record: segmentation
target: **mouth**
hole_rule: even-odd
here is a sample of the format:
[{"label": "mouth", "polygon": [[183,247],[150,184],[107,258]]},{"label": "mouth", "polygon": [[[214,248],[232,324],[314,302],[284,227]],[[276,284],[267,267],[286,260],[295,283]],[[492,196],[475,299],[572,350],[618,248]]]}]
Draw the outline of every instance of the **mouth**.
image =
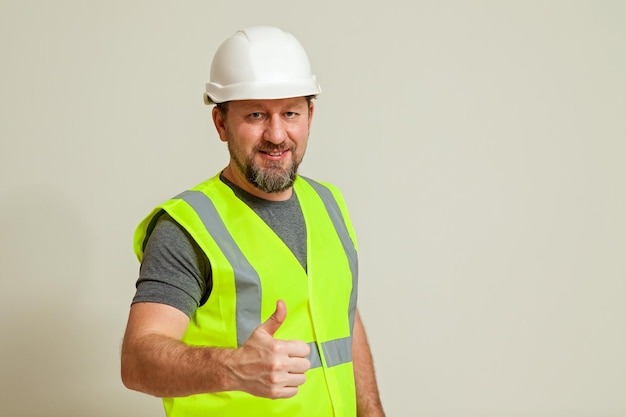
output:
[{"label": "mouth", "polygon": [[288,148],[283,150],[259,150],[259,152],[273,159],[279,159],[289,152]]}]

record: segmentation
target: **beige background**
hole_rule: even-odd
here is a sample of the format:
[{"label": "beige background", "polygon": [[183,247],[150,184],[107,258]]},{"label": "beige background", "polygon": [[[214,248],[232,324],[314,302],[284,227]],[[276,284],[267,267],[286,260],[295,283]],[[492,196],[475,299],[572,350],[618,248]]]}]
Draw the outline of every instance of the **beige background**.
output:
[{"label": "beige background", "polygon": [[226,148],[218,140],[201,97],[213,54],[219,43],[237,29],[255,24],[274,24],[294,33],[306,47],[322,88],[303,174],[338,184],[344,191],[359,236],[361,267],[360,304],[376,360],[381,392],[389,416],[556,416],[571,417],[626,416],[626,119],[626,1],[336,1],[298,2],[186,1],[2,1],[0,12],[0,371],[0,416],[162,416],[160,400],[124,389],[119,379],[119,348],[138,267],[131,248],[133,228],[156,204],[214,174],[227,163]]}]

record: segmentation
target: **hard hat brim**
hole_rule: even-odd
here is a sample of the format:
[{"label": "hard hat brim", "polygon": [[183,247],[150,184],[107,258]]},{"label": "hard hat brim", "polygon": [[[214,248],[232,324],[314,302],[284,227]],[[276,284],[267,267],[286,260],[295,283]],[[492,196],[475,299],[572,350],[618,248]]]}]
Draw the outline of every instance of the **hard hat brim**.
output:
[{"label": "hard hat brim", "polygon": [[317,95],[321,93],[321,89],[314,76],[312,78],[299,81],[291,81],[287,83],[281,82],[270,83],[266,82],[262,83],[246,83],[224,86],[211,82],[206,84],[206,92],[204,96],[205,104],[209,105],[223,103],[228,101],[243,100],[282,99],[295,97]]}]

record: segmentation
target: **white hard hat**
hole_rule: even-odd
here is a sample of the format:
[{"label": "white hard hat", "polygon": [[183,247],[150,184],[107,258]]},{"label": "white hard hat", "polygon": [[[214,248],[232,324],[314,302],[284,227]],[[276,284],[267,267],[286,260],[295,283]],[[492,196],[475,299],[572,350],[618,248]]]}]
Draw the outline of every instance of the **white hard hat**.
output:
[{"label": "white hard hat", "polygon": [[275,27],[267,26],[255,26],[237,32],[223,42],[216,52],[211,65],[210,82],[206,84],[205,104],[216,104],[234,100],[257,99],[275,99],[315,95],[319,94],[321,90],[315,76],[311,72],[310,63],[304,48],[294,36]]}]

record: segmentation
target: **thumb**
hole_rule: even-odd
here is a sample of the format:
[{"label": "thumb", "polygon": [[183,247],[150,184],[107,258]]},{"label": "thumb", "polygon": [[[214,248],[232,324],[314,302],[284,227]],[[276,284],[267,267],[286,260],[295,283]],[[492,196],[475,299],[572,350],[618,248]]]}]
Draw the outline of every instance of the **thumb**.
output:
[{"label": "thumb", "polygon": [[287,313],[285,302],[282,300],[277,300],[276,304],[276,308],[274,312],[260,327],[273,337],[275,333],[280,327],[284,321],[286,317]]}]

